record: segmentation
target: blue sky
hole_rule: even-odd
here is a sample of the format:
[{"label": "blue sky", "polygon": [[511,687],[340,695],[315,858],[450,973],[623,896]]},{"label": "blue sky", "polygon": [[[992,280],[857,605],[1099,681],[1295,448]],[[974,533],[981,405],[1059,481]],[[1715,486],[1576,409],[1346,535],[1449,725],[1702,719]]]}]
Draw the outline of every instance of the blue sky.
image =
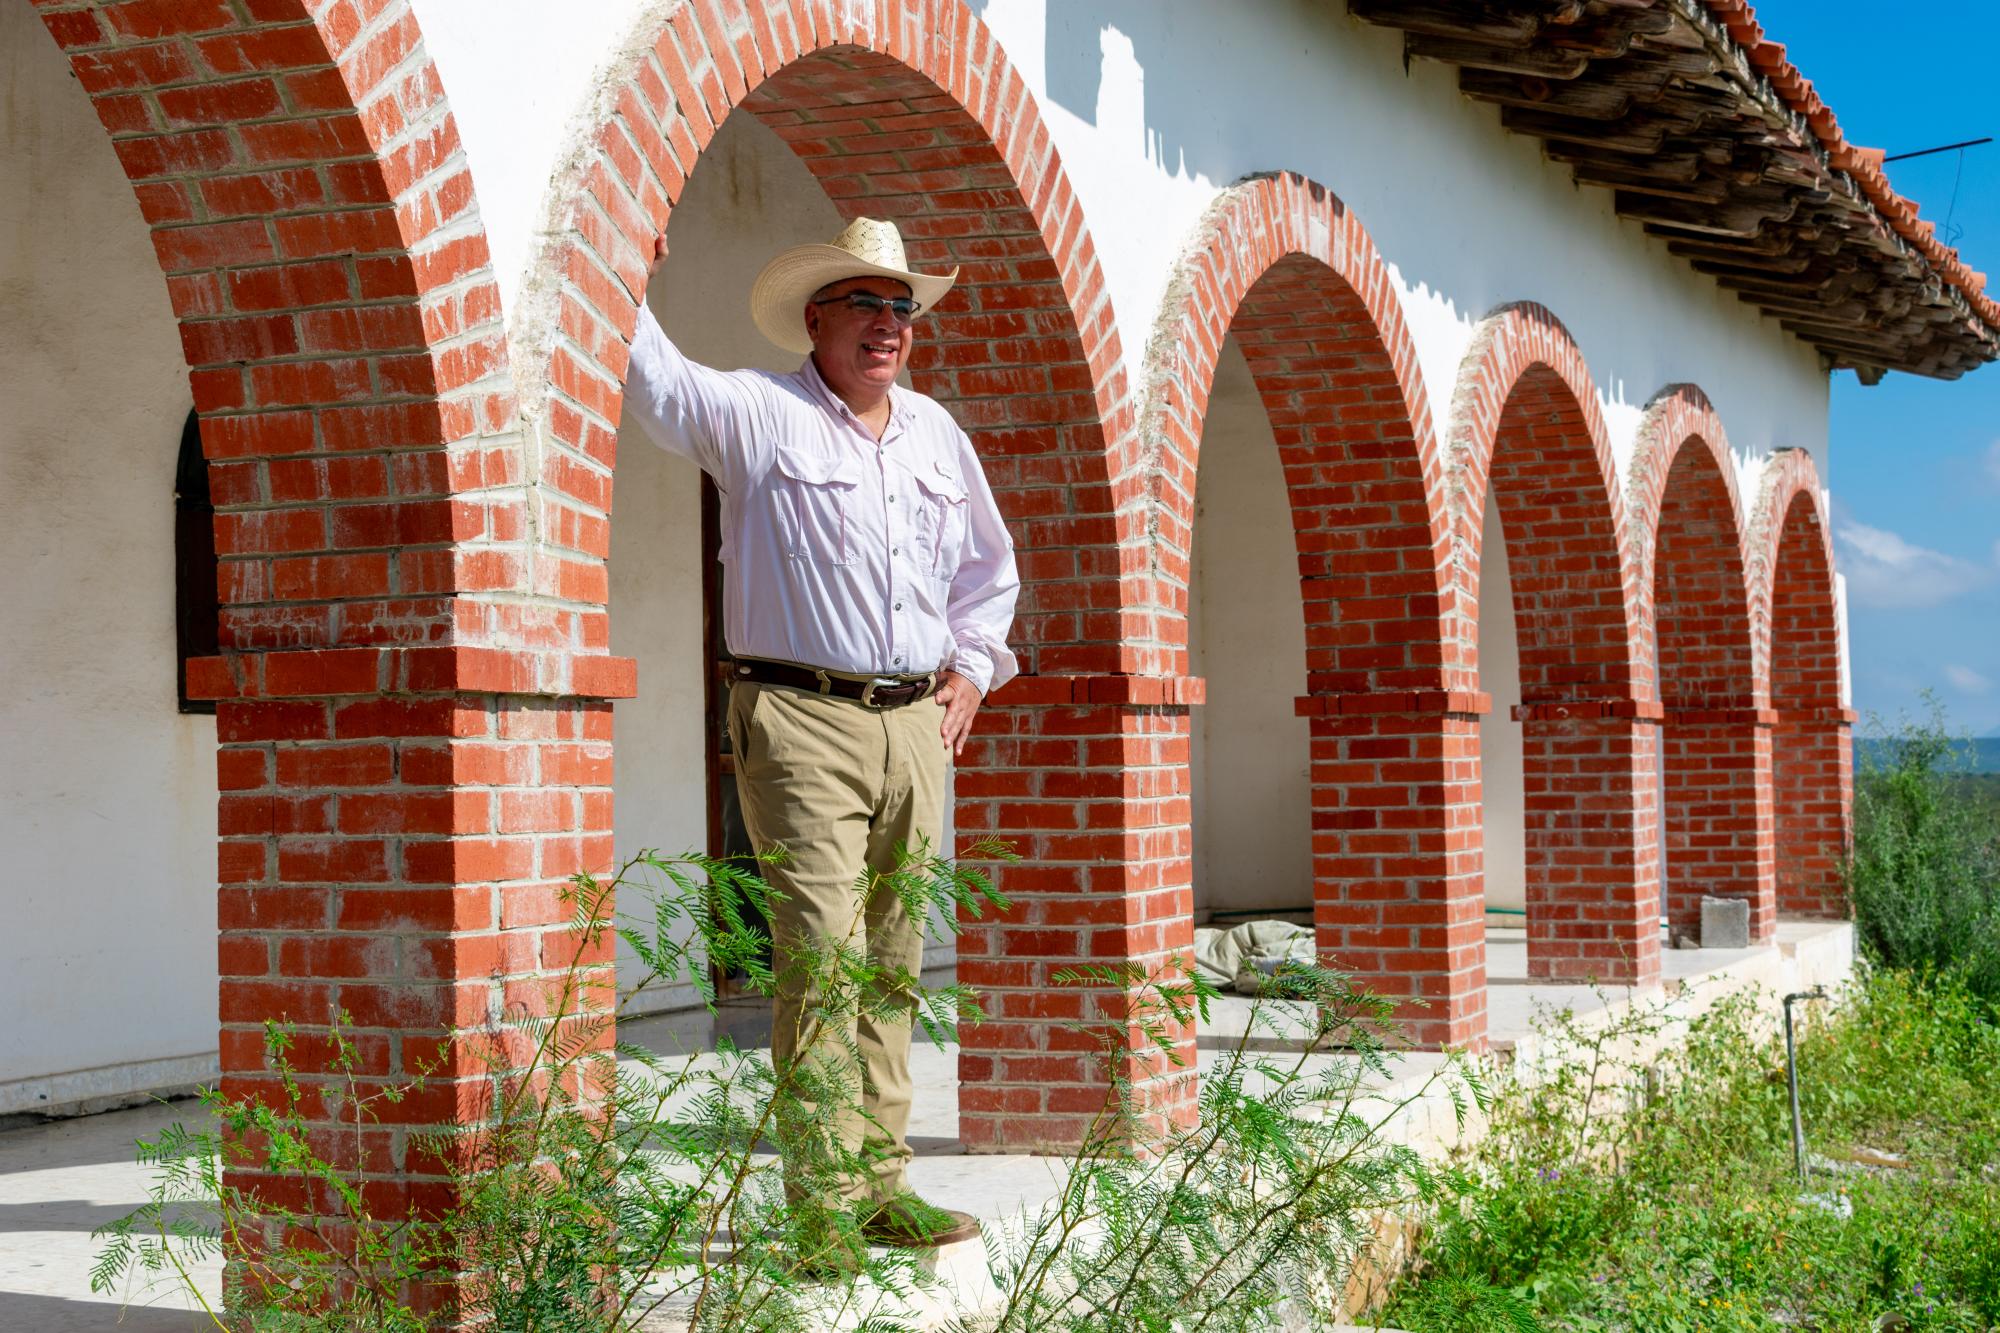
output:
[{"label": "blue sky", "polygon": [[[1958,730],[1977,735],[2000,734],[2000,363],[1949,383],[1893,373],[1871,389],[1843,371],[1832,381],[1831,484],[1835,502],[1836,558],[1848,581],[1856,706],[1889,720],[1917,708],[1919,691],[1934,689]],[[2000,4],[1992,0],[1927,0],[1908,8],[1860,0],[1758,0],[1757,17],[1834,110],[1849,141],[1896,153],[2000,133],[2000,112],[1987,62],[2000,47]],[[1948,210],[1957,245],[1970,266],[1991,275],[1989,291],[2000,296],[2000,143],[1887,166],[1891,181],[1945,231]]]}]

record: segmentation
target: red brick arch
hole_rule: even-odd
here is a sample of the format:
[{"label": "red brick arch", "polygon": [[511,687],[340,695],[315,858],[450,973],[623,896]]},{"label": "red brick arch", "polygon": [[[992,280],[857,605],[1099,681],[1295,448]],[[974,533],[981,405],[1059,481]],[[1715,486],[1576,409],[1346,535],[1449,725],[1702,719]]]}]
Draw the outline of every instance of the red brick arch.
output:
[{"label": "red brick arch", "polygon": [[1852,837],[1852,710],[1846,707],[1842,682],[1841,628],[1831,538],[1821,485],[1809,453],[1792,448],[1777,452],[1766,464],[1750,534],[1751,577],[1762,683],[1776,722],[1773,765],[1777,898],[1779,912],[1811,916],[1838,916],[1846,912],[1841,867]]},{"label": "red brick arch", "polygon": [[1658,659],[1658,697],[1675,707],[1749,707],[1756,693],[1744,528],[1734,460],[1720,419],[1699,387],[1673,384],[1651,399],[1641,423],[1626,490],[1632,552],[1639,565],[1636,586],[1640,604],[1641,652]]},{"label": "red brick arch", "polygon": [[545,317],[524,321],[516,338],[534,360],[522,379],[547,390],[546,417],[560,461],[542,472],[543,495],[581,518],[550,525],[544,553],[564,566],[539,578],[583,607],[602,607],[617,420],[629,338],[643,294],[652,236],[666,225],[691,170],[724,118],[739,106],[779,134],[814,174],[842,214],[889,217],[899,223],[916,266],[963,269],[958,287],[925,322],[911,369],[917,388],[947,404],[975,441],[1035,577],[1019,622],[1025,675],[1129,671],[1120,607],[1139,602],[1143,581],[1111,578],[1090,556],[1140,532],[1135,505],[1118,512],[1112,478],[1137,472],[1117,452],[1131,437],[1122,355],[1094,249],[1032,97],[980,20],[958,0],[913,0],[879,7],[778,0],[748,7],[703,0],[680,9],[619,79],[614,110],[592,136],[552,241],[536,266],[559,284]]},{"label": "red brick arch", "polygon": [[[1839,628],[1830,522],[1825,511],[1824,491],[1810,452],[1795,448],[1775,451],[1765,463],[1747,537],[1759,695],[1776,707],[1832,707],[1841,703]],[[1791,661],[1780,663],[1774,659],[1780,645],[1800,650]]]},{"label": "red brick arch", "polygon": [[[353,1016],[363,1081],[411,1075],[428,1052],[442,1055],[424,1096],[383,1110],[378,1124],[327,1139],[329,1150],[364,1153],[386,1208],[436,1201],[413,1131],[478,1116],[493,1074],[471,1046],[443,1042],[448,1029],[486,1022],[574,953],[555,886],[609,851],[608,695],[623,674],[603,656],[525,650],[576,646],[532,631],[539,618],[522,608],[526,495],[499,305],[469,171],[442,86],[406,0],[188,0],[107,4],[35,0],[130,176],[178,317],[215,498],[224,655],[191,672],[191,683],[218,697],[220,1046],[225,1091],[249,1094],[276,1086],[263,1056],[263,1021],[284,1018],[306,1029],[293,1055],[309,1085],[327,1043],[312,1036],[338,1010]],[[309,1212],[306,1181],[237,1177],[287,1206]]]},{"label": "red brick arch", "polygon": [[1650,672],[1640,659],[1640,604],[1617,468],[1602,418],[1599,397],[1580,349],[1554,313],[1525,301],[1503,307],[1483,320],[1462,363],[1453,402],[1449,453],[1453,475],[1455,542],[1468,577],[1459,606],[1461,644],[1476,645],[1477,570],[1488,486],[1497,490],[1520,629],[1524,703],[1630,699],[1650,683]]},{"label": "red brick arch", "polygon": [[34,0],[111,137],[151,231],[180,327],[218,508],[225,645],[241,650],[446,641],[455,631],[452,594],[462,586],[452,545],[475,538],[482,514],[456,512],[448,450],[509,418],[496,290],[455,125],[408,3],[259,3],[248,20],[226,2],[90,4]]},{"label": "red brick arch", "polygon": [[1480,550],[1487,488],[1496,493],[1512,581],[1519,641],[1525,757],[1529,964],[1532,975],[1645,984],[1658,972],[1657,704],[1651,701],[1651,665],[1640,656],[1640,605],[1623,500],[1595,389],[1581,350],[1557,318],[1541,305],[1505,305],[1481,323],[1460,369],[1450,437],[1458,586],[1457,660],[1475,663]]},{"label": "red brick arch", "polygon": [[[1388,271],[1360,220],[1325,187],[1293,173],[1250,178],[1222,192],[1206,211],[1173,274],[1148,353],[1140,436],[1153,481],[1161,574],[1180,591],[1174,609],[1183,613],[1201,429],[1223,340],[1233,332],[1246,355],[1284,452],[1306,593],[1379,600],[1392,620],[1356,643],[1315,643],[1310,668],[1323,678],[1319,691],[1440,687],[1443,665],[1435,659],[1448,524],[1444,504],[1444,475],[1417,360]],[[1408,643],[1416,655],[1393,661],[1370,647]]]},{"label": "red brick arch", "polygon": [[1662,737],[1665,908],[1672,929],[1698,936],[1702,897],[1740,897],[1751,904],[1752,939],[1767,942],[1775,928],[1770,781],[1772,718],[1756,706],[1755,650],[1736,467],[1722,425],[1705,395],[1693,385],[1674,385],[1654,397],[1642,422],[1628,487],[1648,655],[1656,661],[1658,696],[1665,710]]},{"label": "red brick arch", "polygon": [[1221,193],[1200,220],[1171,278],[1148,354],[1140,433],[1155,482],[1155,562],[1175,616],[1163,626],[1166,644],[1184,662],[1196,467],[1218,354],[1232,334],[1244,353],[1279,446],[1293,518],[1306,626],[1308,695],[1297,702],[1312,731],[1316,916],[1324,955],[1380,992],[1402,998],[1411,1035],[1430,1045],[1478,1045],[1485,1037],[1476,866],[1454,846],[1476,799],[1458,772],[1474,728],[1471,699],[1445,693],[1443,556],[1448,544],[1445,475],[1414,350],[1386,267],[1361,221],[1323,186],[1292,173],[1246,179]]},{"label": "red brick arch", "polygon": [[[991,702],[959,774],[957,828],[1007,837],[1030,861],[1000,876],[1017,905],[1007,920],[976,923],[960,939],[960,976],[985,990],[994,1020],[968,1032],[961,1065],[961,1136],[974,1147],[1078,1142],[1106,1090],[1062,1020],[1121,1016],[1121,997],[1049,996],[1052,972],[1081,960],[1159,962],[1190,947],[1184,760],[1189,685],[1161,674],[1141,631],[1155,619],[1149,582],[1124,552],[1142,547],[1144,507],[1121,352],[1094,249],[1035,102],[991,34],[961,0],[913,0],[869,6],[781,0],[747,6],[700,0],[681,7],[614,80],[611,113],[592,134],[554,215],[562,220],[537,270],[555,286],[546,321],[516,330],[539,363],[527,368],[550,441],[539,483],[543,538],[534,585],[562,600],[593,643],[602,641],[616,421],[652,235],[667,224],[687,178],[722,120],[740,107],[788,142],[844,214],[894,218],[918,267],[961,267],[960,283],[921,329],[912,377],[969,431],[1015,537],[1025,583],[1015,632],[1024,677]],[[1157,1096],[1176,1115],[1192,1106],[1185,1074],[1165,1078]],[[1163,1074],[1136,1054],[1130,1072]]]}]

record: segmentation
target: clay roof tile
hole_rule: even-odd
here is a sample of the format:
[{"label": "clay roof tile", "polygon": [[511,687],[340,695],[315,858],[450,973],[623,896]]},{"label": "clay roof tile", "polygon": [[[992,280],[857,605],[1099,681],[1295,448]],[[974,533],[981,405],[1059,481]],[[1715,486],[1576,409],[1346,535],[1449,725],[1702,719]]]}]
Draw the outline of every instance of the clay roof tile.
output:
[{"label": "clay roof tile", "polygon": [[1790,109],[1804,116],[1835,167],[1853,176],[1873,205],[1898,234],[1915,247],[1943,280],[1965,295],[1981,322],[2000,329],[2000,306],[1983,296],[1984,280],[1958,260],[1956,253],[1935,240],[1935,224],[1919,219],[1917,205],[1895,191],[1882,170],[1884,151],[1848,146],[1834,116],[1786,58],[1784,45],[1767,40],[1751,6],[1736,0],[1702,0],[1707,10],[1725,28]]}]

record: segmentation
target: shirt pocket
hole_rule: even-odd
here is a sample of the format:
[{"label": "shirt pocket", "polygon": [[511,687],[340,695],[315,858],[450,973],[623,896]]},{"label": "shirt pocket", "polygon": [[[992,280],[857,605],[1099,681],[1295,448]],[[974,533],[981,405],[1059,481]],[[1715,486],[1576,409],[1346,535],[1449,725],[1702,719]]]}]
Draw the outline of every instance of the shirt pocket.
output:
[{"label": "shirt pocket", "polygon": [[825,565],[850,566],[859,558],[860,539],[857,529],[861,469],[858,460],[828,454],[782,449],[776,453],[775,499],[781,537],[788,557]]},{"label": "shirt pocket", "polygon": [[949,581],[956,575],[967,530],[968,516],[968,490],[956,467],[941,460],[915,469],[915,480],[923,497],[918,532],[919,547],[922,563],[934,579]]}]

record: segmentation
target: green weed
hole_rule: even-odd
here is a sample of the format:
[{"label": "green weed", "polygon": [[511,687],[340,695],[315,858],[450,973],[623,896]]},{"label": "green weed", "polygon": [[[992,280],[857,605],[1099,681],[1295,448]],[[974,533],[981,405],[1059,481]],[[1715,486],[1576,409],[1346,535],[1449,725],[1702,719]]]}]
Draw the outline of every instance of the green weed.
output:
[{"label": "green weed", "polygon": [[[1576,1055],[1540,1086],[1496,1088],[1496,1129],[1469,1165],[1461,1195],[1430,1222],[1414,1272],[1387,1301],[1383,1322],[1419,1332],[1532,1328],[1575,1330],[1863,1329],[1879,1327],[1987,1330],[2000,1319],[2000,1032],[1965,983],[1868,968],[1839,1014],[1808,1032],[1799,1049],[1803,1119],[1821,1167],[1802,1191],[1793,1172],[1781,1048],[1746,998],[1719,1003],[1659,1065],[1639,1054],[1624,1068],[1617,1050],[1646,1050],[1636,1039],[1673,1020],[1663,1011],[1643,1012],[1600,1032],[1560,1023]],[[1903,1165],[1862,1167],[1860,1148],[1888,1154]],[[1627,1114],[1605,1115],[1607,1104],[1630,1099]]]}]

